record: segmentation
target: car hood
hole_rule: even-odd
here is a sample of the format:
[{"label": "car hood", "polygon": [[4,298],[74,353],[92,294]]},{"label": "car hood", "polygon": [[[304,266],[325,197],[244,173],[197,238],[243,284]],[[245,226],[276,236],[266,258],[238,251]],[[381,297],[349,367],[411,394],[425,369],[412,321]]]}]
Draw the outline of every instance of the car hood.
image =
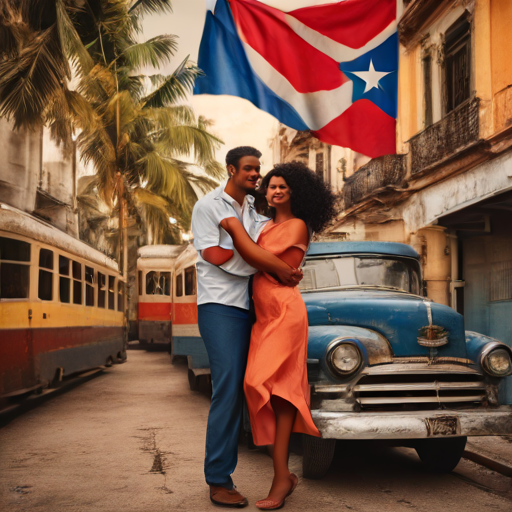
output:
[{"label": "car hood", "polygon": [[392,291],[368,289],[355,289],[338,291],[302,293],[307,308],[310,326],[331,325],[346,325],[364,327],[378,332],[387,338],[396,356],[430,356],[430,349],[418,344],[417,339],[421,328],[429,325],[428,306],[432,313],[432,324],[443,327],[449,334],[448,343],[436,349],[438,357],[450,357],[467,358],[463,317],[451,308],[414,295]]}]

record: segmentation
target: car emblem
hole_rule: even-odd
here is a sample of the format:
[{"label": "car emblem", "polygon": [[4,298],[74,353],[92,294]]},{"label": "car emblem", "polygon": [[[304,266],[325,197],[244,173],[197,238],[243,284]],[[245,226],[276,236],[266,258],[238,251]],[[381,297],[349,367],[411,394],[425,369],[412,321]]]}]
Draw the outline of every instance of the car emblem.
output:
[{"label": "car emblem", "polygon": [[427,310],[429,325],[419,329],[419,335],[417,340],[420,345],[430,348],[436,348],[447,344],[449,340],[449,334],[447,330],[441,326],[433,325],[432,317],[431,302],[424,302]]}]

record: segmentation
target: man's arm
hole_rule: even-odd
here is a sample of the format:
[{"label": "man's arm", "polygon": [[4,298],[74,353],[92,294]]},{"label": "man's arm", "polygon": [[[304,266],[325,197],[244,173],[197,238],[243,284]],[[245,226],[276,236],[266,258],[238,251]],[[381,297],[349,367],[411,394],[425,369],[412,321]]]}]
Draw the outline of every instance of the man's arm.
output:
[{"label": "man's arm", "polygon": [[221,225],[230,235],[238,252],[247,263],[257,269],[271,274],[275,274],[280,282],[289,286],[294,286],[298,284],[302,278],[302,271],[293,268],[285,262],[273,254],[254,243],[247,233],[245,229],[238,219],[234,217],[230,217],[221,221]]},{"label": "man's arm", "polygon": [[221,248],[220,246],[213,246],[205,249],[201,251],[201,255],[203,259],[210,263],[214,265],[219,266],[227,262],[233,257],[234,253],[232,250],[228,249]]}]

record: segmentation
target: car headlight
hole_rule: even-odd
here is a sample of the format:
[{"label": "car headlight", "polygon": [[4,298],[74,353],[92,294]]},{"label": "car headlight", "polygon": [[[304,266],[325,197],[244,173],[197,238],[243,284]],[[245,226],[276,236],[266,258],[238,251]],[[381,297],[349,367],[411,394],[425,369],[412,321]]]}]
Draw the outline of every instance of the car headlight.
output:
[{"label": "car headlight", "polygon": [[335,346],[328,354],[328,361],[332,369],[337,373],[345,377],[355,372],[360,367],[362,360],[361,354],[358,348],[352,343],[349,342],[345,343],[341,343]]},{"label": "car headlight", "polygon": [[497,377],[504,377],[512,374],[512,363],[510,354],[505,348],[498,348],[491,351],[483,357],[482,362],[484,369],[490,374]]}]

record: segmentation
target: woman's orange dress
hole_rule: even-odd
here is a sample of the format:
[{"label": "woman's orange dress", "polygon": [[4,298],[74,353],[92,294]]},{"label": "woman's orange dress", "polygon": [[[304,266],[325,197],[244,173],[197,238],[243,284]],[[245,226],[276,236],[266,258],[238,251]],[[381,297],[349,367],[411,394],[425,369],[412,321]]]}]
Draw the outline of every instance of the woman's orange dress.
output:
[{"label": "woman's orange dress", "polygon": [[[249,412],[254,443],[258,445],[267,445],[274,444],[276,428],[276,419],[270,402],[272,395],[276,395],[292,403],[298,409],[293,431],[317,436],[321,436],[313,422],[309,408],[310,394],[307,376],[307,358],[308,320],[306,307],[297,287],[288,287],[281,284],[268,274],[261,272],[255,275],[253,283],[253,296],[257,320],[252,329],[244,387]],[[303,245],[294,242],[288,221],[277,224],[270,221],[260,235],[258,245],[278,256],[291,247],[298,247],[305,252],[307,248]]]}]

